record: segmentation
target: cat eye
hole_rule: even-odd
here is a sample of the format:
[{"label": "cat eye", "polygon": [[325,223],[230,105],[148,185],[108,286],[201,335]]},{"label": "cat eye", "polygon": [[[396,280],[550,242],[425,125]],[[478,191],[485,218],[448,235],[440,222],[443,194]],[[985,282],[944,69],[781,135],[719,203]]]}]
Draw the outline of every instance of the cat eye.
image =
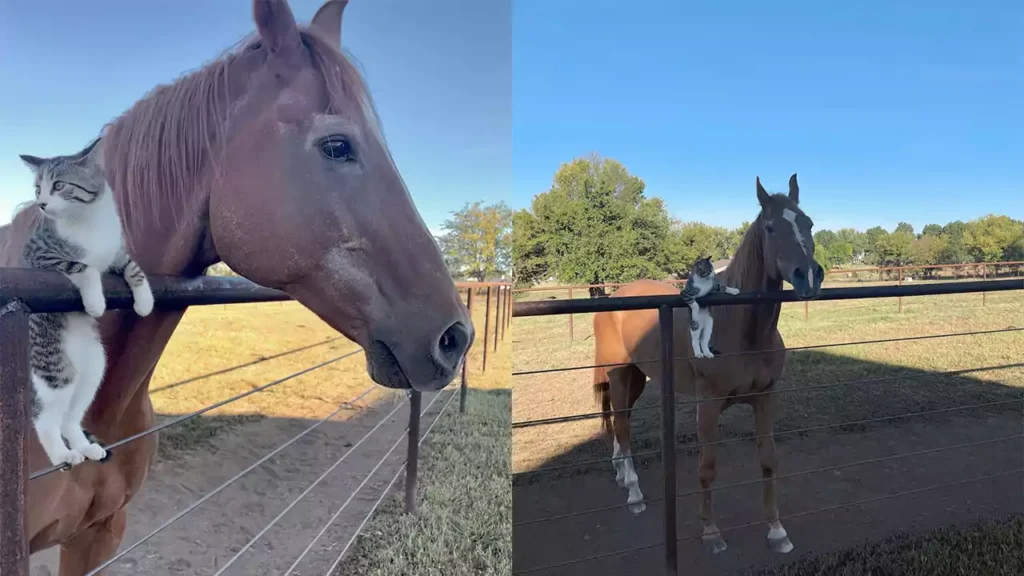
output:
[{"label": "cat eye", "polygon": [[319,144],[322,154],[329,159],[347,162],[354,161],[353,149],[348,139],[340,135],[331,135],[322,139]]},{"label": "cat eye", "polygon": [[61,181],[55,181],[52,187],[54,191],[58,192],[64,189],[65,187],[65,183]]},{"label": "cat eye", "polygon": [[41,189],[39,185],[37,184],[35,187],[35,194],[37,198],[41,195]]}]

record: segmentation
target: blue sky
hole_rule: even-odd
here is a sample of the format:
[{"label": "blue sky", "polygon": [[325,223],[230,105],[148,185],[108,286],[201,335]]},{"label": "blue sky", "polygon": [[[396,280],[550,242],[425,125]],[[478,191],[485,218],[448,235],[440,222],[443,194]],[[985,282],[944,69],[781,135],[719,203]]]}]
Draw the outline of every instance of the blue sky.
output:
[{"label": "blue sky", "polygon": [[1018,0],[822,2],[818,0],[776,2],[726,1],[516,0],[513,16],[513,184],[510,205],[527,207],[534,194],[547,190],[558,164],[592,152],[617,159],[646,181],[648,193],[665,198],[673,216],[732,227],[757,215],[754,180],[758,174],[769,190],[785,190],[790,173],[799,173],[804,207],[819,228],[893,226],[903,219],[919,230],[925,223],[974,218],[992,212],[1024,218],[1024,3]]},{"label": "blue sky", "polygon": [[[0,3],[0,191],[0,223],[8,222],[13,206],[32,197],[31,174],[18,159],[17,154],[53,155],[74,152],[96,135],[104,123],[117,116],[158,83],[166,83],[216,57],[254,29],[250,2],[243,0],[98,0],[86,3],[75,0],[5,0]],[[374,94],[393,155],[428,226],[436,230],[450,212],[473,200],[507,198],[511,193],[511,53],[510,6],[506,1],[448,0],[353,0],[345,11],[341,40],[362,66]],[[299,22],[309,22],[322,0],[290,0],[291,7]]]}]

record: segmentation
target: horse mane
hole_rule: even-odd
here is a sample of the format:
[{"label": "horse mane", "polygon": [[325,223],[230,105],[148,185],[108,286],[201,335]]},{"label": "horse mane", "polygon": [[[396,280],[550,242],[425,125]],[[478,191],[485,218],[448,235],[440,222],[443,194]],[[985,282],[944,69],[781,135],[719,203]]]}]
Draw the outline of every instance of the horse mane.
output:
[{"label": "horse mane", "polygon": [[[111,188],[119,193],[117,205],[124,227],[145,231],[150,223],[169,216],[158,212],[162,206],[171,206],[171,216],[176,225],[188,214],[184,208],[204,177],[218,177],[232,105],[243,94],[231,92],[229,72],[246,51],[263,49],[260,39],[255,32],[243,39],[216,59],[168,84],[159,85],[103,129],[105,170]],[[322,74],[328,93],[331,111],[338,113],[356,102],[361,109],[352,119],[377,136],[388,154],[377,110],[362,75],[347,52],[342,52],[309,28],[300,28],[301,41],[311,55],[314,68]],[[126,234],[126,241],[131,242],[135,234]],[[204,172],[209,166],[213,174]]]},{"label": "horse mane", "polygon": [[[782,281],[769,279],[765,268],[763,247],[765,235],[762,210],[749,226],[733,258],[721,275],[725,284],[738,288],[742,292],[755,292],[776,291],[781,289]],[[755,345],[767,334],[776,329],[781,307],[776,303],[724,307],[723,314],[743,314],[743,324],[749,327],[743,330],[750,342]],[[772,194],[772,201],[795,207],[785,194]]]}]

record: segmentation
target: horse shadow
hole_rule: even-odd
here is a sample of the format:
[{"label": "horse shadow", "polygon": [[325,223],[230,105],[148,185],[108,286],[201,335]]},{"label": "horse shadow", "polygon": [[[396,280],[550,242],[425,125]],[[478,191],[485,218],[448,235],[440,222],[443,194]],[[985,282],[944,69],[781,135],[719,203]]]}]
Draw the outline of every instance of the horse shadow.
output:
[{"label": "horse shadow", "polygon": [[[749,406],[735,405],[721,415],[720,430],[724,443],[718,450],[715,512],[730,549],[716,556],[704,550],[699,538],[703,527],[698,517],[698,452],[693,398],[677,395],[676,419],[678,556],[686,574],[739,574],[759,567],[778,566],[811,555],[845,549],[898,531],[916,533],[943,526],[1024,513],[1024,492],[1020,473],[933,490],[923,488],[1024,468],[1024,359],[1008,359],[999,369],[948,374],[881,363],[817,350],[791,351],[779,390],[775,433],[780,514],[797,550],[785,556],[772,553],[765,544],[766,527],[761,514],[760,464],[753,437],[753,415]],[[513,565],[516,572],[593,556],[602,558],[529,572],[538,575],[585,575],[660,573],[664,570],[663,473],[660,461],[661,437],[660,389],[649,381],[632,417],[633,454],[645,498],[650,500],[644,513],[633,516],[625,507],[627,492],[616,484],[609,445],[595,420],[591,437],[573,442],[555,456],[539,461],[515,457],[529,446],[513,441],[513,461],[529,461],[529,465],[513,469]],[[848,504],[908,491],[914,494],[843,507]],[[591,412],[598,408],[577,406],[571,412]],[[604,510],[569,517],[571,513],[600,508]],[[727,530],[755,522],[757,526]],[[544,523],[541,518],[562,516]],[[903,458],[893,456],[923,452]]]}]

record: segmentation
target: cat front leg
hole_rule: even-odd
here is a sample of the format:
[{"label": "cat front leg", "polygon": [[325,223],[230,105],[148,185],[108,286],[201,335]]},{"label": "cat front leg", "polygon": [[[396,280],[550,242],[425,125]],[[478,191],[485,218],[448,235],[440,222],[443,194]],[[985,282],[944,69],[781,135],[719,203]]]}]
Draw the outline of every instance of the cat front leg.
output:
[{"label": "cat front leg", "polygon": [[114,267],[115,271],[123,277],[132,291],[134,303],[134,309],[139,316],[144,317],[152,312],[154,305],[154,297],[147,277],[140,266],[123,251]]},{"label": "cat front leg", "polygon": [[91,316],[98,318],[104,314],[106,306],[100,272],[96,268],[82,265],[80,271],[68,273],[67,277],[78,289],[83,302],[85,312]]},{"label": "cat front leg", "polygon": [[741,292],[740,291],[739,289],[733,287],[725,286],[724,288],[725,292],[731,295],[737,295]]}]

